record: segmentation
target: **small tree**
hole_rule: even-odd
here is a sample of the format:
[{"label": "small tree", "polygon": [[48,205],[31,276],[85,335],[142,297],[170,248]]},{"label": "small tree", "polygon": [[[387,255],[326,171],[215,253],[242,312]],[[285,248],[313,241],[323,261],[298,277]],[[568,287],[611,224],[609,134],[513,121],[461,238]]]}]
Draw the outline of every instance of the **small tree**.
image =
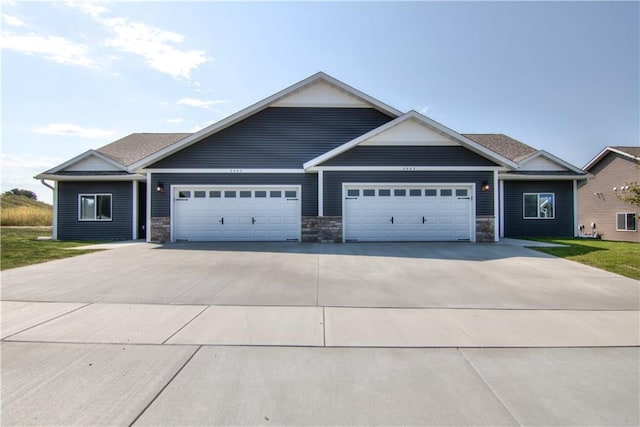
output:
[{"label": "small tree", "polygon": [[29,190],[15,188],[11,190],[4,193],[6,195],[15,195],[27,197],[33,200],[37,200],[37,195],[33,192]]},{"label": "small tree", "polygon": [[632,182],[630,183],[626,183],[620,190],[616,192],[616,195],[620,200],[633,205],[640,206],[640,185],[636,182]]}]

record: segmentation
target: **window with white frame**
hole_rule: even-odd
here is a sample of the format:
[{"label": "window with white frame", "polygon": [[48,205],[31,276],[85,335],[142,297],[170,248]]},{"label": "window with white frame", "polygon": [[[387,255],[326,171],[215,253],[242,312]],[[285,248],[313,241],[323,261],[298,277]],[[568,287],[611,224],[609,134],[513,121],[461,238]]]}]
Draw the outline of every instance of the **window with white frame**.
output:
[{"label": "window with white frame", "polygon": [[523,193],[523,217],[526,219],[555,219],[555,197],[554,193]]},{"label": "window with white frame", "polygon": [[617,231],[637,231],[636,213],[624,212],[626,213],[617,213],[616,222],[616,227]]},{"label": "window with white frame", "polygon": [[79,194],[79,221],[112,221],[112,194]]}]

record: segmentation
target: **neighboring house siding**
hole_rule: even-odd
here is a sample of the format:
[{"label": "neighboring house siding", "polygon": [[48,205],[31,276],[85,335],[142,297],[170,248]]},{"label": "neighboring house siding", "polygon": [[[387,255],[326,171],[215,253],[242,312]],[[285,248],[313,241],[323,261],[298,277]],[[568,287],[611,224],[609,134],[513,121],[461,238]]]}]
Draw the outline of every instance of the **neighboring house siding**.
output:
[{"label": "neighboring house siding", "polygon": [[578,203],[579,207],[579,223],[585,226],[584,233],[592,233],[591,223],[596,223],[596,230],[605,240],[628,241],[640,242],[640,233],[636,231],[616,231],[616,214],[626,212],[640,214],[640,206],[635,206],[621,201],[617,198],[613,189],[615,187],[619,188],[626,182],[640,181],[640,166],[632,160],[616,153],[609,153],[588,171],[594,176],[579,187]]},{"label": "neighboring house siding", "polygon": [[272,107],[259,112],[188,147],[150,166],[152,168],[294,168],[301,169],[304,163],[393,119],[373,108],[310,108]]},{"label": "neighboring house siding", "polygon": [[358,146],[321,164],[321,166],[497,166],[493,162],[461,146]]},{"label": "neighboring house siding", "polygon": [[480,189],[483,180],[493,184],[493,175],[492,171],[436,172],[399,172],[369,171],[365,172],[341,171],[324,171],[324,216],[342,216],[342,183],[366,183],[476,183],[475,199],[477,216],[494,216],[493,190],[483,193]]},{"label": "neighboring house siding", "polygon": [[[60,181],[58,185],[58,238],[62,240],[127,240],[132,238],[132,182],[70,182]],[[107,193],[112,194],[112,221],[79,221],[79,194],[95,194],[98,193]]]},{"label": "neighboring house siding", "polygon": [[[504,233],[505,237],[564,236],[574,236],[573,203],[573,181],[504,181]],[[555,193],[555,219],[523,219],[523,193]]]},{"label": "neighboring house siding", "polygon": [[318,211],[317,204],[318,199],[317,190],[317,174],[199,174],[176,174],[161,173],[152,175],[152,188],[155,189],[158,183],[163,182],[165,193],[152,192],[152,217],[169,217],[171,200],[170,185],[253,185],[257,186],[274,185],[302,185],[302,216],[316,216]]}]

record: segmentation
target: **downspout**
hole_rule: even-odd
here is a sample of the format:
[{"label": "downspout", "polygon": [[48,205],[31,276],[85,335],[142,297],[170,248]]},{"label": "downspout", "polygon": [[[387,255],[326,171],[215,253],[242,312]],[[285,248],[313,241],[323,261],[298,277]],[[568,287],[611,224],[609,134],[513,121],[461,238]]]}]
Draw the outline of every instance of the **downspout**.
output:
[{"label": "downspout", "polygon": [[54,186],[49,185],[45,180],[46,179],[41,179],[41,184],[53,191],[53,210],[52,233],[52,239],[57,241],[58,235],[58,203],[58,198],[57,181],[54,181]]}]

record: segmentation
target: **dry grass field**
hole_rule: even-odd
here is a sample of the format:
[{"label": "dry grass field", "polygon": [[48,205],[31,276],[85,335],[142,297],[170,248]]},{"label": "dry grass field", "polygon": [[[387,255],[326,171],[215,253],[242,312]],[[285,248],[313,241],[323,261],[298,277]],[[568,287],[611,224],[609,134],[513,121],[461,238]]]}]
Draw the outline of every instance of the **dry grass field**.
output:
[{"label": "dry grass field", "polygon": [[3,226],[52,226],[52,206],[42,202],[36,201],[24,196],[12,195],[5,194],[0,196],[0,224]]}]

